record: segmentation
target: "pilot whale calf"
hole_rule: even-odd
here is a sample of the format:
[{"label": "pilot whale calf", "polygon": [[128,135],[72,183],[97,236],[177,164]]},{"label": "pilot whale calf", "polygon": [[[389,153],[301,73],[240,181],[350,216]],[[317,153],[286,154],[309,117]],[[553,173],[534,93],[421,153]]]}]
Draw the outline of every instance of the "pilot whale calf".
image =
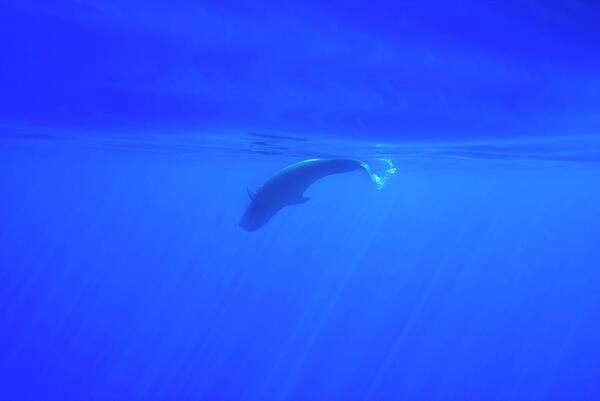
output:
[{"label": "pilot whale calf", "polygon": [[240,222],[240,228],[250,232],[255,231],[268,222],[278,211],[287,206],[301,204],[306,202],[310,199],[303,196],[308,187],[318,180],[329,175],[344,173],[356,170],[365,170],[375,183],[377,176],[373,175],[367,164],[355,159],[309,159],[288,166],[267,181],[254,193],[247,191],[251,201]]}]

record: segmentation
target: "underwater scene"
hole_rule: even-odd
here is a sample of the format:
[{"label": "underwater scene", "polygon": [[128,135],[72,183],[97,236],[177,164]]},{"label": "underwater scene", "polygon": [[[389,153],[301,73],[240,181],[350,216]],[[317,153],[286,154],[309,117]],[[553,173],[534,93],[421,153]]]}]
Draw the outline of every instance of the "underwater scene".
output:
[{"label": "underwater scene", "polygon": [[600,400],[600,47],[599,8],[592,2],[439,2],[257,2],[71,1],[9,1],[1,5],[0,112],[0,401],[141,400],[280,401],[591,401]]},{"label": "underwater scene", "polygon": [[[388,145],[246,134],[194,138],[150,137],[2,137],[0,156],[1,220],[1,329],[4,347],[0,360],[3,399],[8,399],[355,400],[488,400],[595,399],[600,369],[600,269],[600,163],[597,140],[502,143]],[[330,160],[352,157],[362,159],[388,180],[378,188],[362,170],[325,177],[306,190],[307,203],[283,208],[255,232],[247,232],[238,225],[250,201],[246,188],[257,188],[284,166],[314,157]]]}]

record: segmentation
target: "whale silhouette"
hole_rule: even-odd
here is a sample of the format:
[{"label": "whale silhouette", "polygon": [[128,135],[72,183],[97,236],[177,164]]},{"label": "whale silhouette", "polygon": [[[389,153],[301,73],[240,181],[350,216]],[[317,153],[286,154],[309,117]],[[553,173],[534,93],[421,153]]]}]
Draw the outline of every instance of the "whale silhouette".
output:
[{"label": "whale silhouette", "polygon": [[309,159],[288,166],[267,181],[254,193],[247,191],[251,201],[244,214],[239,224],[242,229],[249,232],[255,231],[267,223],[278,211],[287,206],[301,204],[310,200],[303,195],[306,189],[318,180],[326,176],[364,169],[375,182],[374,177],[369,167],[366,163],[353,159]]}]

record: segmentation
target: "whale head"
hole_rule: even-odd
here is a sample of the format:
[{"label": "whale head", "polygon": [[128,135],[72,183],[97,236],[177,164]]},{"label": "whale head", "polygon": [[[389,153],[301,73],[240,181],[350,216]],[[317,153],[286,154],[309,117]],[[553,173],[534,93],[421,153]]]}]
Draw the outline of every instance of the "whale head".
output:
[{"label": "whale head", "polygon": [[274,214],[279,210],[279,208],[275,208],[268,204],[255,200],[253,200],[248,207],[243,215],[239,225],[244,231],[252,232],[257,230],[269,221]]}]

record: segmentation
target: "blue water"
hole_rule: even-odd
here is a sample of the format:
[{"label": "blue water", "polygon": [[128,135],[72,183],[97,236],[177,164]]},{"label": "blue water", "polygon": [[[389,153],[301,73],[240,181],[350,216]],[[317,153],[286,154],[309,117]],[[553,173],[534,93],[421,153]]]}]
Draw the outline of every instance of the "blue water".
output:
[{"label": "blue water", "polygon": [[[600,141],[597,137],[418,142],[354,140],[312,136],[248,133],[122,135],[97,133],[84,135],[21,131],[0,135],[0,400],[595,400],[600,398]],[[374,169],[385,168],[377,158],[389,158],[398,170],[379,191],[361,171],[327,177],[308,189],[309,203],[284,209],[259,231],[247,234],[237,226],[248,201],[246,187],[255,188],[284,166],[311,157],[356,157],[371,163]]]}]

